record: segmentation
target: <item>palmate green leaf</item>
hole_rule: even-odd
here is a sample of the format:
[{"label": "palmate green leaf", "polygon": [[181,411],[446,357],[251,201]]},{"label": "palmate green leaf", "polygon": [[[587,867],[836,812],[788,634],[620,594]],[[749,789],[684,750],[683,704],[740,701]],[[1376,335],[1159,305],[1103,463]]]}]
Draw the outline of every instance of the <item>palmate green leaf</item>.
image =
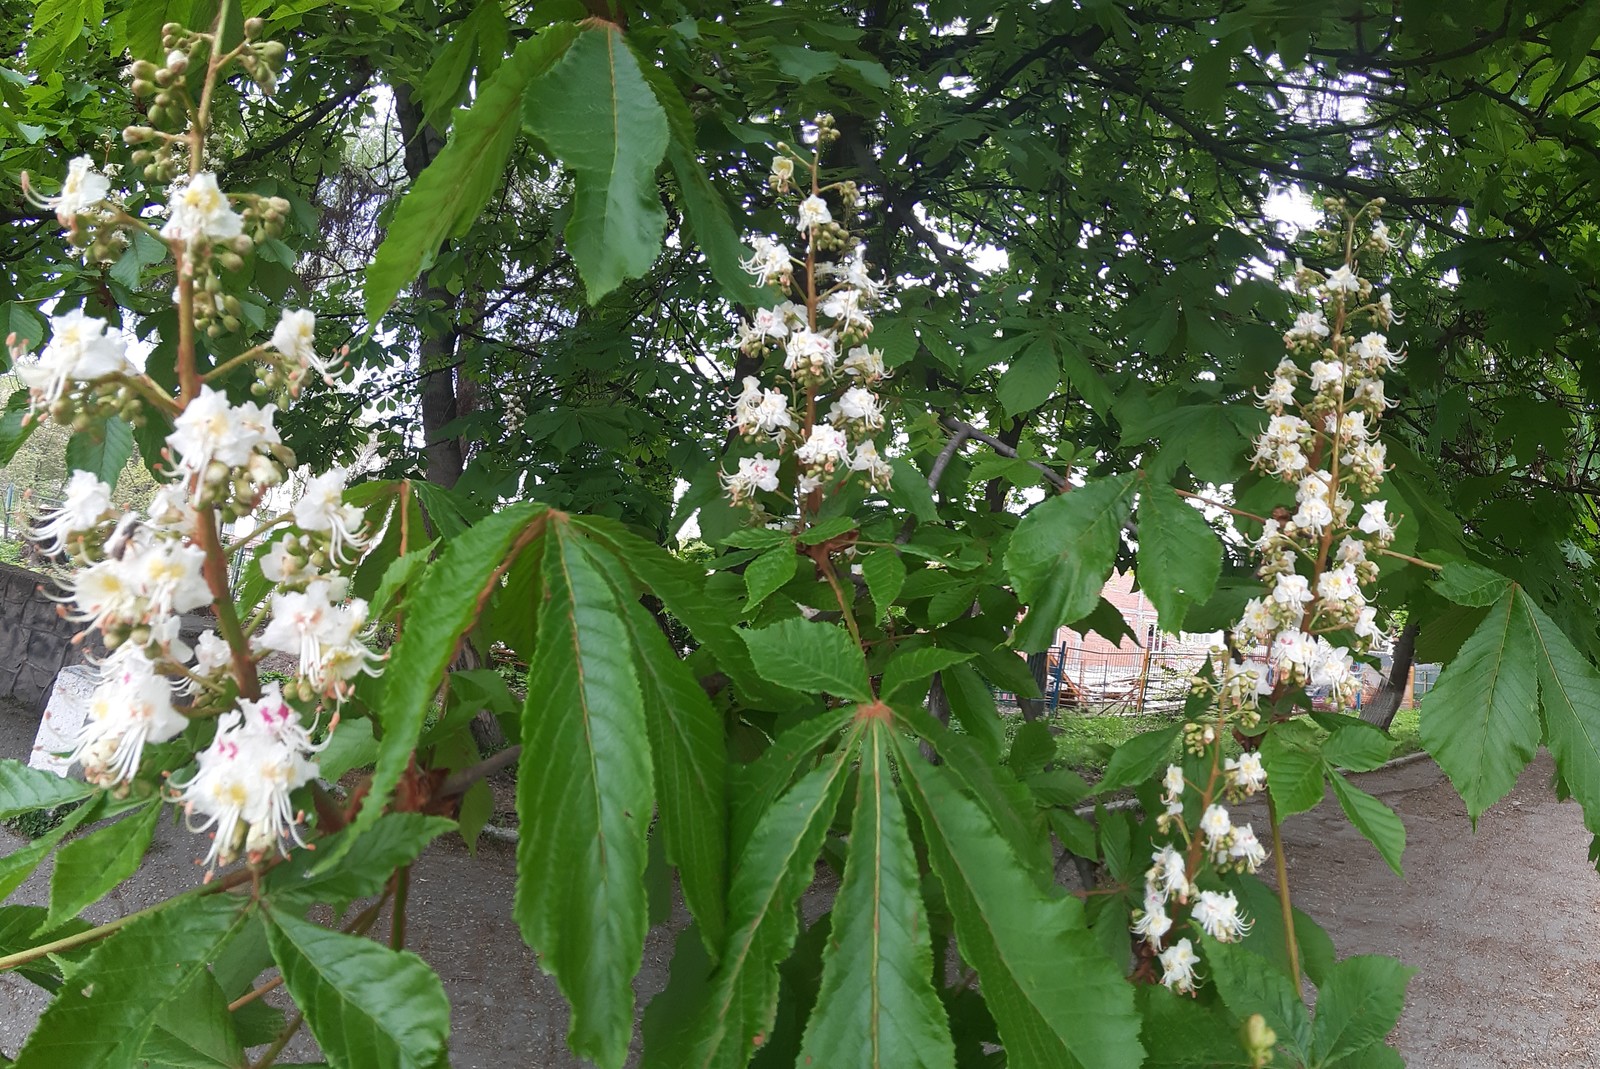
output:
[{"label": "palmate green leaf", "polygon": [[0,759],[0,821],[42,808],[51,808],[86,797],[93,792],[93,788],[84,782],[68,779],[48,771],[32,768],[23,762],[11,759]]},{"label": "palmate green leaf", "polygon": [[142,810],[69,843],[58,851],[51,879],[49,914],[40,929],[55,928],[101,898],[137,870],[151,841],[163,807],[152,800]]},{"label": "palmate green leaf", "polygon": [[639,68],[665,114],[670,134],[665,156],[676,178],[689,234],[705,255],[710,272],[731,304],[759,306],[772,301],[771,290],[757,288],[751,275],[740,264],[747,254],[740,231],[735,227],[727,202],[708,177],[696,139],[693,117],[685,100],[664,71],[648,61]]},{"label": "palmate green leaf", "polygon": [[1141,1037],[1148,1053],[1143,1069],[1255,1069],[1239,1041],[1238,1028],[1216,1004],[1205,1005],[1193,998],[1178,995],[1161,985],[1139,985],[1136,996],[1139,1000],[1143,1022]]},{"label": "palmate green leaf", "polygon": [[456,117],[446,146],[405,194],[365,275],[364,308],[369,327],[379,322],[402,288],[411,282],[449,236],[464,234],[500,183],[507,160],[519,130],[524,95],[530,83],[550,69],[579,35],[576,26],[560,23],[523,42],[480,87],[471,109]]},{"label": "palmate green leaf", "polygon": [[654,807],[653,774],[647,725],[622,602],[605,573],[626,574],[617,561],[564,522],[552,523],[545,539],[544,600],[539,609],[538,641],[528,678],[517,802],[520,824],[515,916],[526,942],[541,953],[541,968],[554,976],[573,1009],[568,1041],[573,1051],[605,1067],[619,1067],[627,1056],[633,1018],[632,980],[640,965],[648,922],[643,878],[647,862],[646,838]]},{"label": "palmate green leaf", "polygon": [[1526,616],[1536,654],[1536,666],[1546,742],[1569,789],[1582,806],[1592,826],[1600,816],[1600,673],[1572,644],[1550,618],[1520,589],[1517,594],[1519,610]]},{"label": "palmate green leaf", "polygon": [[1131,512],[1134,483],[1132,474],[1092,482],[1044,501],[1024,516],[1013,533],[1003,563],[1019,598],[1028,606],[1027,614],[1017,628],[1014,644],[1031,653],[1048,648],[1060,626],[1082,618],[1095,608],[1113,565],[1124,522]]},{"label": "palmate green leaf", "polygon": [[301,910],[317,902],[343,909],[354,900],[378,894],[395,871],[415,861],[433,839],[457,827],[453,820],[419,813],[386,813],[344,850],[341,840],[352,835],[348,829],[318,842],[319,852],[340,845],[338,864],[322,869],[315,856],[299,851],[268,873],[262,884],[268,901]]},{"label": "palmate green leaf", "polygon": [[267,938],[287,988],[322,1050],[342,1069],[436,1069],[449,1029],[449,1004],[438,976],[414,953],[394,950],[368,939],[324,928],[282,911],[274,911]]},{"label": "palmate green leaf", "polygon": [[734,770],[732,796],[734,803],[730,842],[732,857],[741,856],[752,835],[769,808],[787,791],[802,769],[809,769],[817,752],[846,726],[854,715],[852,707],[840,707],[800,722],[781,734],[755,761]]},{"label": "palmate green leaf", "polygon": [[1401,860],[1406,838],[1404,826],[1397,814],[1381,801],[1356,787],[1340,774],[1330,771],[1329,778],[1334,794],[1351,823],[1372,843],[1395,874],[1403,878]]},{"label": "palmate green leaf", "polygon": [[1222,556],[1220,539],[1200,513],[1163,485],[1146,485],[1140,496],[1136,572],[1141,587],[1157,610],[1161,629],[1174,635],[1181,631],[1190,605],[1203,604],[1211,597],[1220,573]]},{"label": "palmate green leaf", "polygon": [[[1240,903],[1240,912],[1252,920],[1251,936],[1241,944],[1244,949],[1266,960],[1286,976],[1291,972],[1280,902],[1275,893],[1258,875],[1235,873],[1223,877],[1224,886],[1234,891]],[[1336,952],[1332,940],[1316,921],[1297,907],[1291,907],[1293,918],[1298,959],[1303,973],[1315,984],[1320,984],[1333,968]]]},{"label": "palmate green leaf", "polygon": [[877,617],[881,619],[900,592],[906,580],[907,570],[898,552],[891,548],[880,548],[862,559],[862,574],[872,599]]},{"label": "palmate green leaf", "polygon": [[104,0],[41,0],[34,12],[31,29],[27,36],[27,63],[42,81],[54,71],[67,49],[79,38],[86,26],[97,26],[104,20]]},{"label": "palmate green leaf", "polygon": [[487,592],[509,554],[532,539],[543,528],[545,507],[527,503],[508,506],[447,543],[441,556],[430,564],[411,594],[405,629],[393,647],[381,678],[382,698],[378,705],[383,732],[367,798],[340,844],[323,852],[317,868],[323,871],[337,862],[346,848],[378,819],[413,754],[434,699],[462,636],[473,626]]},{"label": "palmate green leaf", "polygon": [[201,972],[189,987],[181,1001],[174,1001],[166,1006],[140,1051],[138,1065],[160,1066],[164,1069],[245,1069],[246,1063],[241,1042],[228,1009],[229,1002],[210,973]]},{"label": "palmate green leaf", "polygon": [[[72,920],[58,928],[41,930],[47,912],[44,907],[31,905],[12,905],[0,907],[0,956],[10,955],[89,930],[92,925],[80,920]],[[16,972],[49,991],[55,991],[59,986],[61,975],[59,959],[46,956],[16,967]]]},{"label": "palmate green leaf", "polygon": [[773,683],[812,692],[819,691],[859,701],[869,701],[873,696],[861,651],[846,632],[829,624],[793,617],[761,629],[740,631],[740,636],[748,646],[756,671]]},{"label": "palmate green leaf", "polygon": [[769,596],[793,578],[797,570],[800,558],[792,546],[787,543],[760,555],[746,565],[744,576],[748,597],[744,610],[747,614],[752,612]]},{"label": "palmate green leaf", "polygon": [[875,717],[864,732],[856,804],[843,878],[834,907],[820,993],[805,1031],[799,1064],[877,1069],[954,1069],[955,1059],[948,1019],[932,984],[932,949],[916,860],[889,766],[891,730],[887,721]]},{"label": "palmate green leaf", "polygon": [[66,461],[69,469],[88,471],[114,488],[120,474],[133,454],[134,442],[132,426],[114,415],[73,434],[66,446]]},{"label": "palmate green leaf", "polygon": [[742,1069],[773,1026],[779,986],[778,967],[792,950],[798,926],[796,903],[813,877],[815,862],[845,785],[845,768],[854,745],[848,745],[831,755],[823,766],[809,773],[766,811],[734,869],[729,897],[729,936],[716,970],[699,1000],[689,1025],[664,1037],[665,1046],[645,1051],[641,1069]]},{"label": "palmate green leaf", "polygon": [[1404,1007],[1405,994],[1410,978],[1417,972],[1393,958],[1379,955],[1362,955],[1341,960],[1319,988],[1315,1020],[1312,1025],[1310,1044],[1312,1058],[1315,1064],[1331,1063],[1381,1041],[1395,1026]]},{"label": "palmate green leaf", "polygon": [[962,957],[977,968],[984,998],[999,1028],[1009,1064],[1020,1067],[1067,1067],[1071,1069],[1134,1069],[1144,1059],[1131,987],[1119,966],[1106,957],[1087,928],[1081,903],[1051,893],[1022,865],[981,809],[958,790],[950,771],[923,761],[912,743],[896,735],[899,764],[928,845],[929,860],[950,904]]},{"label": "palmate green leaf", "polygon": [[1371,771],[1387,761],[1394,747],[1394,741],[1386,732],[1353,716],[1330,714],[1314,714],[1313,718],[1320,726],[1329,729],[1330,733],[1321,746],[1323,757],[1329,764],[1354,771]]},{"label": "palmate green leaf", "polygon": [[1141,783],[1174,758],[1174,742],[1181,727],[1175,726],[1141,733],[1118,746],[1107,763],[1106,770],[1095,789],[1097,794]]},{"label": "palmate green leaf", "polygon": [[1526,611],[1518,608],[1519,591],[1509,590],[1501,596],[1423,701],[1420,722],[1421,740],[1462,796],[1474,825],[1478,817],[1511,789],[1520,773],[1535,754],[1542,735],[1537,703],[1537,648]]},{"label": "palmate green leaf", "polygon": [[1313,727],[1302,719],[1272,725],[1262,742],[1260,753],[1267,776],[1268,786],[1281,818],[1314,808],[1323,800],[1325,766]]},{"label": "palmate green leaf", "polygon": [[991,760],[998,761],[1005,744],[1005,729],[1000,717],[993,693],[971,664],[957,664],[942,671],[940,677],[951,711],[952,717],[966,735],[976,742]]},{"label": "palmate green leaf", "polygon": [[0,857],[0,900],[8,897],[29,878],[34,871],[56,845],[98,808],[98,799],[78,807],[68,814],[55,828],[24,846]]},{"label": "palmate green leaf", "polygon": [[596,22],[582,32],[556,64],[529,88],[525,120],[574,176],[572,214],[565,231],[566,243],[583,279],[591,304],[618,286],[624,278],[643,276],[657,258],[667,222],[654,177],[666,151],[669,137],[666,114],[645,80],[638,63],[615,24]]},{"label": "palmate green leaf", "polygon": [[8,464],[43,421],[29,418],[30,391],[19,389],[12,393],[7,400],[4,410],[0,412],[0,464]]},{"label": "palmate green leaf", "polygon": [[628,531],[622,524],[599,517],[587,516],[572,520],[587,536],[607,546],[635,577],[664,603],[673,616],[682,621],[714,657],[745,703],[759,709],[790,711],[804,707],[808,699],[793,689],[773,685],[756,672],[749,649],[739,636],[737,606],[719,602],[705,594],[705,569],[667,553],[663,548]]},{"label": "palmate green leaf", "polygon": [[1061,378],[1061,364],[1047,335],[1033,343],[1012,361],[997,383],[995,396],[1006,413],[1013,415],[1029,411],[1042,405],[1054,394]]},{"label": "palmate green leaf", "polygon": [[886,701],[900,691],[919,684],[925,689],[927,681],[934,675],[973,658],[973,653],[942,648],[925,646],[895,653],[886,665],[881,680],[881,693]]},{"label": "palmate green leaf", "polygon": [[660,828],[668,860],[677,867],[684,898],[713,954],[720,948],[725,934],[725,901],[727,870],[726,748],[722,718],[648,612],[638,602],[629,584],[615,581],[619,568],[605,572],[623,608],[622,622],[631,640],[655,772]]},{"label": "palmate green leaf", "polygon": [[1452,562],[1447,564],[1437,578],[1430,583],[1431,587],[1442,596],[1457,604],[1470,607],[1487,607],[1498,601],[1512,584],[1511,580],[1484,567],[1467,562]]},{"label": "palmate green leaf", "polygon": [[136,1057],[155,1025],[171,1005],[181,1004],[192,986],[247,921],[249,910],[227,895],[211,895],[184,899],[165,909],[132,922],[100,943],[74,972],[44,1014],[15,1062],[19,1069],[123,1069],[137,1064]]},{"label": "palmate green leaf", "polygon": [[1302,1063],[1309,1064],[1312,1024],[1306,1008],[1293,986],[1289,977],[1262,958],[1247,951],[1237,944],[1220,943],[1206,936],[1200,936],[1201,969],[1208,969],[1223,1002],[1241,1021],[1258,1012],[1277,1035],[1279,1044],[1297,1055]]}]

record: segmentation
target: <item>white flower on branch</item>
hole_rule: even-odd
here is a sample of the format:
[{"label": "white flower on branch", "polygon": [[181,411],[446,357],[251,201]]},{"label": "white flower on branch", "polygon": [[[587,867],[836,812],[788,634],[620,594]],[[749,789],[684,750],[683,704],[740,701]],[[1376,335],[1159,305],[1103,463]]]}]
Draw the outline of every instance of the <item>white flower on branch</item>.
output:
[{"label": "white flower on branch", "polygon": [[721,473],[721,481],[732,502],[737,505],[749,500],[756,491],[772,492],[777,490],[779,485],[779,462],[759,454],[755,456],[740,458],[736,473]]},{"label": "white flower on branch", "polygon": [[1183,937],[1175,945],[1160,953],[1158,958],[1163,970],[1161,981],[1167,987],[1180,994],[1194,991],[1196,980],[1195,966],[1201,961],[1195,952],[1191,940]]},{"label": "white flower on branch", "polygon": [[365,517],[359,508],[342,502],[348,471],[336,466],[327,472],[309,479],[305,491],[292,510],[294,521],[302,530],[327,535],[329,542],[329,558],[339,564],[347,563],[346,548],[361,550],[366,544],[360,533]]},{"label": "white flower on branch", "polygon": [[106,520],[112,511],[111,488],[91,472],[77,470],[67,482],[63,503],[29,533],[47,555],[55,555],[62,552],[71,538],[89,532]]},{"label": "white flower on branch", "polygon": [[133,369],[126,356],[126,344],[121,335],[109,332],[107,321],[85,315],[79,308],[51,318],[51,340],[33,361],[16,363],[15,370],[21,382],[31,390],[34,410],[45,408],[61,398],[72,381],[93,381],[114,375],[131,373]]},{"label": "white flower on branch", "polygon": [[55,197],[36,198],[36,203],[54,211],[61,226],[71,228],[76,216],[84,213],[106,199],[110,189],[109,178],[94,170],[93,160],[85,154],[71,160],[60,191]]},{"label": "white flower on branch", "polygon": [[172,682],[158,673],[155,666],[139,649],[127,644],[102,665],[100,682],[90,697],[87,719],[76,739],[70,760],[81,763],[85,779],[102,787],[129,781],[137,774],[145,745],[171,740],[185,729],[189,721],[172,706]]},{"label": "white flower on branch", "polygon": [[1239,904],[1233,892],[1220,893],[1211,891],[1201,891],[1191,913],[1192,920],[1208,935],[1220,942],[1234,942],[1240,940],[1249,929],[1250,925],[1239,913]]},{"label": "white flower on branch", "polygon": [[360,642],[360,634],[367,624],[368,604],[358,597],[341,604],[342,592],[329,579],[312,579],[304,591],[272,594],[270,610],[271,620],[255,640],[257,648],[285,653],[299,658],[298,674],[319,694],[339,701],[347,697],[357,674],[377,674],[374,665],[378,658]]},{"label": "white flower on branch", "polygon": [[230,240],[243,233],[243,220],[232,208],[218,186],[215,175],[209,172],[202,172],[175,189],[169,212],[169,217],[159,233],[164,239],[193,243],[197,241],[218,242]]}]

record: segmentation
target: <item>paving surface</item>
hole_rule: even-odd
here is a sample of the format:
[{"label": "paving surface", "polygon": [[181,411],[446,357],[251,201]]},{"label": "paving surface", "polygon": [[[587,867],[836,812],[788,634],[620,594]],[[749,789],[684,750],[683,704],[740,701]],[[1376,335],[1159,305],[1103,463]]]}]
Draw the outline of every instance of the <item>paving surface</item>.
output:
[{"label": "paving surface", "polygon": [[[1404,880],[1395,877],[1332,803],[1290,819],[1285,829],[1294,899],[1328,928],[1340,953],[1392,953],[1419,969],[1395,1042],[1414,1069],[1514,1069],[1600,1065],[1600,992],[1595,948],[1600,945],[1600,877],[1586,859],[1589,840],[1576,805],[1554,800],[1549,756],[1541,755],[1508,798],[1484,815],[1474,836],[1460,801],[1430,761],[1359,776],[1360,784],[1398,810],[1409,831]],[[510,920],[515,861],[510,846],[489,841],[474,859],[455,841],[440,841],[417,863],[411,901],[408,945],[439,970],[452,1003],[451,1057],[456,1069],[523,1066],[533,1069],[567,1069],[581,1064],[563,1050],[566,1008]],[[165,823],[145,869],[88,913],[92,920],[108,919],[154,902],[197,881],[195,837]],[[0,974],[0,1051],[14,1055],[44,1003],[41,993],[19,977]],[[663,986],[672,943],[669,930],[651,933],[636,990],[645,999]],[[32,724],[0,710],[0,756],[24,756],[32,740]],[[47,873],[38,873],[12,901],[43,902],[47,893]],[[301,1039],[286,1052],[286,1060],[315,1060],[314,1046]],[[0,830],[0,854],[14,850],[23,840]]]}]

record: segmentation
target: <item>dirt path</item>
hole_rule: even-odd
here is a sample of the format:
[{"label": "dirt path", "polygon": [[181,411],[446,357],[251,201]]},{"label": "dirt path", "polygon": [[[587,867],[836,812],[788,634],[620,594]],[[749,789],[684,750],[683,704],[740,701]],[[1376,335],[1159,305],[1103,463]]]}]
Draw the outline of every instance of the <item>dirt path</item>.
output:
[{"label": "dirt path", "polygon": [[[1556,803],[1550,786],[1551,762],[1542,755],[1509,797],[1484,816],[1474,837],[1459,799],[1429,761],[1362,776],[1361,785],[1399,810],[1407,825],[1406,880],[1398,880],[1328,801],[1318,810],[1292,818],[1285,828],[1295,899],[1325,925],[1341,953],[1394,952],[1419,970],[1396,1040],[1413,1069],[1523,1069],[1600,1064],[1600,982],[1594,965],[1600,940],[1600,878],[1586,859],[1588,840],[1576,805]],[[453,841],[439,843],[417,863],[408,944],[440,971],[452,1003],[451,1063],[459,1069],[487,1069],[510,1064],[539,1069],[567,1069],[581,1065],[563,1051],[566,1008],[510,921],[515,862],[510,846],[489,842],[475,859]],[[91,919],[105,920],[151,903],[198,880],[193,860],[196,839],[165,824],[146,869],[91,912]],[[41,992],[16,976],[0,975],[0,1051],[13,1055],[45,1002]],[[647,998],[664,984],[671,945],[669,933],[658,928],[650,937],[636,991]],[[41,872],[12,901],[44,902],[49,888]],[[0,756],[17,755],[15,727],[0,717]],[[0,854],[14,850],[22,841],[0,830]],[[304,1059],[314,1048],[297,1043],[289,1056]]]}]

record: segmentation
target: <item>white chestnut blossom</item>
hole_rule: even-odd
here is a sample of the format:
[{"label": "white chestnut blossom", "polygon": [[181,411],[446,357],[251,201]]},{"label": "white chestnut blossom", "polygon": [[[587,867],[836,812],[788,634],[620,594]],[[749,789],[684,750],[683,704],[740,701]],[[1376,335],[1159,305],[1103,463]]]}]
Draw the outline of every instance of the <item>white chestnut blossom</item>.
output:
[{"label": "white chestnut blossom", "polygon": [[818,423],[813,426],[807,439],[796,451],[796,457],[802,465],[815,471],[831,472],[838,468],[850,468],[850,451],[848,439],[842,431],[825,423]]},{"label": "white chestnut blossom", "polygon": [[824,226],[832,222],[831,213],[825,201],[820,196],[812,195],[801,202],[798,213],[797,226],[801,233],[811,233],[816,227]]},{"label": "white chestnut blossom", "polygon": [[804,375],[821,376],[831,375],[835,366],[837,355],[833,339],[825,334],[802,329],[793,332],[785,344],[786,357],[784,368],[792,373]]},{"label": "white chestnut blossom", "polygon": [[85,723],[77,736],[70,760],[81,764],[85,779],[103,787],[129,781],[137,774],[145,745],[172,740],[188,726],[188,720],[174,708],[172,685],[139,649],[129,646],[119,649],[102,667],[101,681],[90,697]]},{"label": "white chestnut blossom", "polygon": [[1339,267],[1327,276],[1323,284],[1327,291],[1331,294],[1354,294],[1360,292],[1361,282],[1347,264]]},{"label": "white chestnut blossom", "polygon": [[775,282],[786,283],[793,273],[793,258],[784,245],[765,236],[757,236],[752,241],[752,255],[740,262],[745,271],[755,276],[759,285],[767,285]]},{"label": "white chestnut blossom", "polygon": [[120,334],[111,332],[106,321],[86,315],[80,308],[51,318],[51,339],[34,360],[17,360],[15,370],[22,383],[30,389],[34,410],[46,408],[65,395],[71,382],[99,380],[113,375],[131,374],[134,370],[126,355],[126,343]]},{"label": "white chestnut blossom", "polygon": [[34,198],[39,205],[54,211],[61,226],[71,228],[75,218],[105,200],[110,190],[109,178],[94,170],[94,163],[91,157],[84,155],[71,160],[59,193],[55,197]]},{"label": "white chestnut blossom", "polygon": [[837,425],[846,425],[868,432],[880,431],[885,424],[879,398],[865,387],[853,386],[846,390],[834,401],[829,414],[829,420]]},{"label": "white chestnut blossom", "polygon": [[737,472],[731,473],[723,472],[720,479],[734,504],[739,504],[750,499],[756,491],[774,492],[779,487],[779,465],[777,460],[769,459],[760,454],[739,459]]},{"label": "white chestnut blossom", "polygon": [[243,220],[232,208],[218,186],[215,175],[209,172],[202,172],[175,188],[169,210],[169,217],[160,232],[162,238],[190,243],[198,241],[217,242],[231,240],[243,233]]},{"label": "white chestnut blossom", "polygon": [[53,556],[63,552],[69,539],[89,532],[104,522],[112,511],[111,488],[93,473],[79,470],[73,473],[66,486],[63,503],[29,533],[46,554]]},{"label": "white chestnut blossom", "polygon": [[884,364],[882,351],[864,346],[855,346],[849,350],[839,369],[845,374],[870,384],[886,378],[888,374]]},{"label": "white chestnut blossom", "polygon": [[346,469],[335,467],[308,480],[304,492],[292,509],[293,522],[302,530],[326,535],[329,543],[329,557],[338,564],[347,563],[346,549],[362,550],[366,544],[360,533],[364,520],[364,513],[356,506],[344,504],[342,498],[348,476]]},{"label": "white chestnut blossom", "polygon": [[178,458],[181,472],[203,475],[213,460],[230,468],[243,467],[258,449],[280,444],[281,440],[273,424],[276,405],[261,407],[250,401],[238,406],[232,405],[225,394],[203,385],[200,391],[174,421],[174,430],[165,440]]},{"label": "white chestnut blossom", "polygon": [[256,860],[275,849],[286,850],[286,839],[304,845],[298,829],[301,818],[289,795],[312,780],[318,770],[309,733],[300,723],[298,713],[285,701],[276,682],[267,685],[258,701],[243,700],[219,719],[217,733],[210,746],[197,755],[197,773],[180,787],[176,799],[186,812],[191,831],[213,830],[213,845],[204,862],[211,868],[230,861],[241,852]]},{"label": "white chestnut blossom", "polygon": [[1393,540],[1395,533],[1394,528],[1386,515],[1387,501],[1378,500],[1365,503],[1357,528],[1367,534],[1375,536],[1382,543],[1387,543]]},{"label": "white chestnut blossom", "polygon": [[1200,960],[1193,948],[1191,940],[1187,938],[1181,938],[1171,947],[1159,954],[1158,959],[1163,970],[1161,982],[1170,989],[1181,994],[1193,991],[1197,980],[1195,969]]},{"label": "white chestnut blossom", "polygon": [[378,659],[359,639],[367,623],[368,603],[356,597],[344,602],[344,591],[328,579],[318,578],[308,583],[304,591],[272,594],[269,623],[253,643],[258,649],[282,652],[299,658],[298,672],[319,695],[339,701],[347,697],[358,674],[377,674],[373,666]]},{"label": "white chestnut blossom", "polygon": [[1234,942],[1240,940],[1251,926],[1239,915],[1237,899],[1233,892],[1220,893],[1209,891],[1201,891],[1191,913],[1192,918],[1206,934],[1221,942]]}]

